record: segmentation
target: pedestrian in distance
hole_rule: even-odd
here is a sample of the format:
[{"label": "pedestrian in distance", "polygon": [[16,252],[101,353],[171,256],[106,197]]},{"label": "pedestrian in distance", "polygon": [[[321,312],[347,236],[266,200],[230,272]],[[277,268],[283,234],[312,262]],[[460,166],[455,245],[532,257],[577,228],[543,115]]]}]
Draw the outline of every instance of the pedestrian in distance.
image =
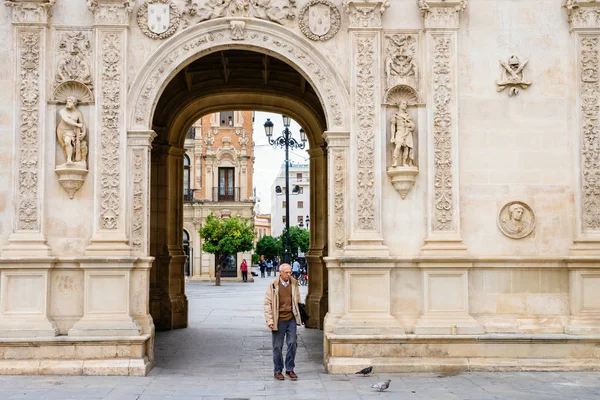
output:
[{"label": "pedestrian in distance", "polygon": [[297,258],[296,258],[293,263],[292,266],[292,271],[293,277],[297,280],[299,276],[300,270],[300,264]]},{"label": "pedestrian in distance", "polygon": [[244,258],[240,266],[240,270],[242,274],[243,283],[248,281],[248,265],[245,258]]},{"label": "pedestrian in distance", "polygon": [[261,274],[261,278],[264,278],[265,276],[266,264],[264,260],[264,256],[261,256],[261,257],[258,263]]},{"label": "pedestrian in distance", "polygon": [[298,281],[291,276],[292,267],[288,264],[282,263],[279,270],[280,274],[279,277],[270,282],[265,294],[264,303],[264,310],[267,327],[271,330],[273,351],[274,377],[277,380],[284,380],[283,370],[284,366],[283,357],[283,348],[284,338],[287,346],[285,361],[285,373],[292,380],[297,380],[298,377],[294,371],[295,365],[295,358],[297,347],[297,326],[302,324],[299,310],[300,294]]},{"label": "pedestrian in distance", "polygon": [[279,271],[279,265],[277,260],[275,259],[274,258],[272,262],[273,268],[273,276],[276,276]]},{"label": "pedestrian in distance", "polygon": [[270,259],[268,259],[266,263],[267,276],[271,276],[271,271],[272,273],[273,267],[272,260]]}]

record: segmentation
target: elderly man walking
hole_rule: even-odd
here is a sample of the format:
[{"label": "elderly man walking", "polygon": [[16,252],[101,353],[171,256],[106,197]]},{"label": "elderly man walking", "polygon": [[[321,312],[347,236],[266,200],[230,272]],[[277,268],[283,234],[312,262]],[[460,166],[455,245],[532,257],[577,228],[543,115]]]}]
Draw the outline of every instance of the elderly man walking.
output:
[{"label": "elderly man walking", "polygon": [[284,380],[283,369],[283,357],[282,352],[283,348],[284,336],[287,347],[285,362],[285,373],[292,380],[296,380],[297,376],[294,371],[297,345],[297,336],[296,329],[297,325],[301,325],[301,319],[298,305],[300,298],[298,281],[291,276],[292,267],[289,264],[285,263],[280,265],[280,276],[271,282],[266,290],[264,302],[264,307],[266,323],[272,333],[273,358],[274,366],[274,378],[278,380]]}]

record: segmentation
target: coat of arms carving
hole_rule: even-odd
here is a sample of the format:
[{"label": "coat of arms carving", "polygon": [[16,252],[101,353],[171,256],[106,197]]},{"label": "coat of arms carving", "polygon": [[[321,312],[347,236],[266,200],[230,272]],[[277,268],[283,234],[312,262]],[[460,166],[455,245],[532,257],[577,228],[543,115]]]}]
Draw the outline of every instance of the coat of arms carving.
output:
[{"label": "coat of arms carving", "polygon": [[137,21],[140,28],[145,35],[153,39],[164,39],[173,35],[178,29],[180,22],[180,13],[172,0],[151,0],[143,2],[138,11]]},{"label": "coat of arms carving", "polygon": [[333,3],[327,0],[310,0],[301,10],[299,16],[299,26],[302,33],[311,40],[320,41],[325,41],[331,39],[339,30],[341,23],[341,19],[339,11]]}]

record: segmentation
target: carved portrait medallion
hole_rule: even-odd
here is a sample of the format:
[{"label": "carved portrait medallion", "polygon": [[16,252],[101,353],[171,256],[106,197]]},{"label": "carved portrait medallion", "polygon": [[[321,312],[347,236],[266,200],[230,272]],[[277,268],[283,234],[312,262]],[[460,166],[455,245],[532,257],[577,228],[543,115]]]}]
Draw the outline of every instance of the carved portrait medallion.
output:
[{"label": "carved portrait medallion", "polygon": [[172,0],[150,0],[143,2],[138,11],[137,19],[138,25],[143,33],[147,36],[153,39],[164,39],[173,35],[178,29],[180,22],[180,13]]},{"label": "carved portrait medallion", "polygon": [[506,236],[513,239],[520,239],[529,235],[535,227],[535,216],[532,209],[525,203],[518,201],[512,201],[505,204],[500,210],[498,216],[498,226],[501,232]]},{"label": "carved portrait medallion", "polygon": [[341,19],[339,11],[333,3],[327,0],[310,0],[301,10],[299,16],[299,25],[301,32],[308,38],[317,41],[326,41],[334,37],[340,29]]}]

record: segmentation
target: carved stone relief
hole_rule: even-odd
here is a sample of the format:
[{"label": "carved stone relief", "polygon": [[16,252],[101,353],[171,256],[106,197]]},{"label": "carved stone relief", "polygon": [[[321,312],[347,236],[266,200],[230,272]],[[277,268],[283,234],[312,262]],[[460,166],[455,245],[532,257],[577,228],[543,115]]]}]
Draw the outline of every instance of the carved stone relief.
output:
[{"label": "carved stone relief", "polygon": [[344,0],[344,9],[349,17],[349,22],[351,27],[381,27],[382,23],[382,15],[389,6],[389,0],[374,0],[376,1],[364,0],[360,1],[354,0]]},{"label": "carved stone relief", "polygon": [[78,31],[59,32],[57,40],[57,53],[58,55],[56,60],[53,89],[66,82],[73,81],[78,82],[86,87],[91,91],[94,89],[92,75],[92,55],[91,32],[80,30]]},{"label": "carved stone relief", "polygon": [[281,24],[283,24],[288,20],[293,20],[296,16],[296,9],[295,0],[272,0],[268,1],[256,0],[186,0],[186,4],[182,15],[184,20],[183,24],[184,28],[190,25],[198,23],[207,20],[226,17],[249,17],[262,19]]},{"label": "carved stone relief", "polygon": [[94,23],[97,25],[129,25],[129,21],[135,2],[134,0],[119,0],[115,1],[107,0],[86,0],[88,8],[94,15]]},{"label": "carved stone relief", "polygon": [[418,82],[418,70],[416,57],[417,49],[417,36],[409,34],[388,34],[384,36],[386,40],[385,63],[386,89],[402,84],[412,87],[416,90],[419,87]]},{"label": "carved stone relief", "polygon": [[17,230],[39,230],[38,199],[39,160],[40,156],[38,146],[39,142],[40,118],[39,104],[40,100],[40,63],[41,35],[40,31],[20,31],[18,41],[20,68],[18,78],[19,93],[18,98],[20,114],[18,119],[20,123],[19,130],[19,148],[18,197],[18,213]]},{"label": "carved stone relief", "polygon": [[418,6],[424,19],[425,28],[458,28],[460,13],[466,10],[468,4],[468,0],[442,0],[442,3],[438,0],[417,0]]},{"label": "carved stone relief", "polygon": [[143,2],[138,10],[137,17],[137,22],[140,29],[145,35],[153,39],[165,39],[176,33],[181,21],[179,10],[172,0],[150,0]]},{"label": "carved stone relief", "polygon": [[581,136],[581,181],[582,221],[584,230],[600,231],[600,154],[598,150],[600,146],[600,111],[598,105],[600,94],[600,75],[598,70],[600,61],[600,36],[581,36],[580,41],[580,91],[579,95],[581,106],[582,129]]},{"label": "carved stone relief", "polygon": [[[167,77],[171,66],[181,60],[188,58],[190,54],[196,54],[220,43],[227,43],[229,36],[224,34],[224,30],[200,36],[188,41],[164,56],[145,83],[135,102],[135,110],[133,114],[135,123],[144,126],[148,123],[151,107],[150,101],[154,99],[158,90]],[[288,57],[294,61],[301,69],[314,76],[316,84],[321,85],[327,112],[331,114],[334,126],[343,126],[345,122],[343,116],[339,93],[334,89],[335,85],[331,83],[329,75],[323,72],[323,66],[316,62],[303,50],[290,44],[276,36],[264,34],[256,30],[250,32],[251,27],[247,26],[246,42],[262,47],[273,48],[289,53]]]},{"label": "carved stone relief", "polygon": [[357,172],[358,194],[357,208],[358,216],[358,228],[365,230],[375,230],[375,189],[374,185],[375,179],[374,163],[375,151],[375,87],[376,83],[375,44],[375,37],[357,37],[356,74],[356,103],[355,110],[358,128],[357,136],[358,164]]},{"label": "carved stone relief", "polygon": [[334,155],[334,228],[335,246],[339,249],[343,249],[346,242],[346,237],[344,219],[345,214],[344,195],[346,191],[345,176],[346,174],[345,169],[345,158],[343,152],[336,152]]},{"label": "carved stone relief", "polygon": [[340,13],[335,4],[327,0],[311,0],[302,8],[299,14],[299,26],[302,33],[309,39],[317,41],[326,41],[334,37],[340,29],[341,23],[341,18]]},{"label": "carved stone relief", "polygon": [[564,7],[567,9],[568,21],[572,29],[575,28],[583,29],[588,28],[598,28],[600,23],[598,11],[598,6],[600,6],[595,0],[565,0]]},{"label": "carved stone relief", "polygon": [[502,68],[500,80],[496,81],[498,87],[496,91],[501,92],[508,88],[508,93],[510,97],[515,96],[519,93],[519,89],[525,89],[531,85],[531,82],[525,79],[523,70],[529,61],[527,60],[521,63],[519,59],[516,55],[511,55],[507,64],[501,60],[499,61]]},{"label": "carved stone relief", "polygon": [[24,2],[22,1],[5,0],[5,5],[12,8],[12,23],[17,24],[33,24],[37,23],[42,24],[46,24],[50,15],[51,7],[55,4],[56,0],[48,0]]},{"label": "carved stone relief", "polygon": [[133,251],[137,251],[138,252],[143,250],[143,242],[144,234],[143,230],[145,218],[144,213],[144,152],[147,150],[141,149],[133,149],[133,199],[132,203],[133,211],[132,225],[131,238]]},{"label": "carved stone relief", "polygon": [[452,90],[452,77],[454,73],[452,69],[452,37],[448,35],[437,35],[432,37],[434,45],[433,58],[433,105],[434,181],[435,210],[434,215],[434,231],[450,231],[454,230],[453,221],[454,208],[453,193],[453,175],[452,168],[453,164],[452,151],[452,117],[451,112]]},{"label": "carved stone relief", "polygon": [[245,28],[245,22],[243,21],[231,21],[230,24],[231,36],[232,40],[244,40],[246,35]]},{"label": "carved stone relief", "polygon": [[526,237],[534,230],[535,224],[535,216],[532,209],[525,203],[518,201],[513,201],[504,205],[500,210],[498,216],[498,226],[500,230],[504,235],[513,239],[520,239]]},{"label": "carved stone relief", "polygon": [[120,185],[121,181],[120,170],[120,128],[122,115],[121,102],[123,73],[122,69],[121,34],[104,32],[101,36],[101,52],[100,59],[102,70],[102,80],[100,84],[101,96],[101,103],[100,148],[101,166],[100,171],[101,193],[100,213],[101,217],[101,228],[106,229],[118,229],[118,220],[120,209]]}]

